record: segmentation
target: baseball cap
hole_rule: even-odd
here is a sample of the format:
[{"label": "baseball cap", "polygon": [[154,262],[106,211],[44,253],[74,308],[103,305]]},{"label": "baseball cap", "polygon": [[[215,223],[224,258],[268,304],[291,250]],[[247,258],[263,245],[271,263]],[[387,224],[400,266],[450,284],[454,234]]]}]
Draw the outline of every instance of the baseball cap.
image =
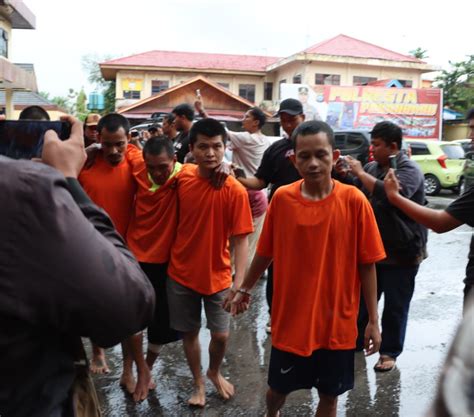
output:
[{"label": "baseball cap", "polygon": [[280,104],[280,106],[278,112],[273,116],[275,117],[280,115],[280,113],[286,113],[290,115],[296,115],[303,114],[303,107],[300,101],[292,98],[290,98],[283,100]]},{"label": "baseball cap", "polygon": [[85,121],[85,125],[88,126],[96,126],[98,123],[101,117],[99,114],[94,113],[90,113],[86,118]]}]

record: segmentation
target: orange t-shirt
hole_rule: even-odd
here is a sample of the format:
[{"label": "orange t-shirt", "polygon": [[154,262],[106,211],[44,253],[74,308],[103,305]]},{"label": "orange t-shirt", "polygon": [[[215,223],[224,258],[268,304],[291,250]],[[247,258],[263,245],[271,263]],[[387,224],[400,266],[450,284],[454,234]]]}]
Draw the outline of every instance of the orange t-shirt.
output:
[{"label": "orange t-shirt", "polygon": [[105,210],[112,220],[119,234],[125,239],[133,208],[136,190],[136,184],[132,174],[132,168],[129,160],[134,157],[138,157],[142,153],[134,146],[129,144],[126,151],[126,156],[122,162],[117,166],[110,165],[99,152],[92,167],[81,171],[78,179],[84,189],[94,203]]},{"label": "orange t-shirt", "polygon": [[252,218],[248,196],[245,188],[232,177],[227,178],[224,185],[221,189],[216,189],[211,185],[209,180],[199,176],[197,165],[180,173],[178,184],[178,202],[179,206],[178,227],[175,241],[172,247],[168,272],[170,277],[182,285],[204,295],[210,295],[230,287],[232,282],[228,239],[232,236],[247,234],[253,232]]},{"label": "orange t-shirt", "polygon": [[187,166],[181,167],[181,171],[170,179],[155,191],[151,190],[153,184],[149,179],[145,163],[142,159],[141,164],[136,164],[134,168],[134,174],[138,187],[134,210],[127,233],[127,242],[132,252],[140,262],[151,263],[168,263],[171,245],[175,237],[177,225],[177,200],[176,185],[180,174]]},{"label": "orange t-shirt", "polygon": [[329,196],[319,201],[309,201],[301,196],[302,180],[279,188],[272,198],[258,245],[257,252],[260,256],[273,258],[274,268],[274,286],[272,310],[272,345],[278,349],[302,356],[308,356],[318,349],[344,350],[354,348],[357,335],[357,319],[359,307],[360,285],[358,265],[374,263],[385,258],[384,248],[370,203],[357,188],[334,181],[334,188]]}]

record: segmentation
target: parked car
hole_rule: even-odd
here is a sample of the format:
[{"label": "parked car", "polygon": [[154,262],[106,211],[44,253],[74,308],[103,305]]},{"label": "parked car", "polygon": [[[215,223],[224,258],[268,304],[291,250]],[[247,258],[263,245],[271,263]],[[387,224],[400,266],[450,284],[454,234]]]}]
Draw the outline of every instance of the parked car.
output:
[{"label": "parked car", "polygon": [[465,152],[466,153],[471,152],[469,151],[474,151],[474,147],[473,140],[469,139],[457,139],[459,140],[454,140],[450,142],[453,143],[457,143],[461,145]]},{"label": "parked car", "polygon": [[157,126],[161,127],[161,120],[160,122],[156,121],[147,121],[145,122],[134,126],[131,128],[139,131],[139,132],[143,130],[147,130],[151,127],[153,126]]},{"label": "parked car", "polygon": [[459,189],[461,196],[465,191],[474,186],[474,150],[466,152],[464,165],[461,177]]},{"label": "parked car", "polygon": [[336,148],[340,150],[342,156],[349,155],[357,159],[364,165],[370,161],[369,156],[369,151],[371,144],[370,132],[366,130],[335,130],[334,133],[335,136]]},{"label": "parked car", "polygon": [[412,159],[418,163],[425,177],[425,193],[430,196],[439,194],[441,189],[450,189],[454,191],[458,190],[460,185],[465,159],[465,152],[460,144],[451,142],[429,140],[411,139],[406,141],[410,146],[412,155]]},{"label": "parked car", "polygon": [[[374,160],[372,151],[371,138],[370,132],[367,130],[335,130],[334,132],[335,136],[336,148],[340,150],[342,156],[349,155],[359,160],[363,165]],[[409,144],[403,139],[402,146],[402,152],[406,153],[409,158],[411,157],[411,152]]]}]

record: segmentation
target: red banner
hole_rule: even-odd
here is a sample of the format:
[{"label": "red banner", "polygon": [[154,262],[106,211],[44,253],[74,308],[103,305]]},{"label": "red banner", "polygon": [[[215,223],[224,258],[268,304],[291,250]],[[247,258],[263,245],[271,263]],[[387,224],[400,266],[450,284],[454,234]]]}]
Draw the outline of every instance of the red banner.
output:
[{"label": "red banner", "polygon": [[385,88],[364,86],[354,87],[324,86],[324,91],[320,92],[316,91],[317,95],[317,101],[327,103],[326,121],[335,129],[370,129],[377,123],[381,121],[392,121],[403,129],[405,138],[433,138],[438,139],[440,135],[441,111],[441,99],[442,95],[440,89]]},{"label": "red banner", "polygon": [[284,83],[280,85],[282,99],[293,97],[300,100],[307,120],[324,120],[335,129],[340,130],[362,129],[371,130],[376,123],[383,121],[391,121],[403,128],[405,138],[439,139],[441,135],[442,109],[442,89],[391,88],[370,86],[343,87],[339,86],[310,86],[303,84],[290,84]]}]

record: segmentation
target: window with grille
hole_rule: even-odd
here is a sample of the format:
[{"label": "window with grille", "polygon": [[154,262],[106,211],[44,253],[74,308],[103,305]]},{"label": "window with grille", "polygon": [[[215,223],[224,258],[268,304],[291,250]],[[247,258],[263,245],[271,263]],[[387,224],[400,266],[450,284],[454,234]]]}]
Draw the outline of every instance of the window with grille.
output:
[{"label": "window with grille", "polygon": [[152,80],[152,89],[151,91],[152,95],[157,94],[169,88],[169,81],[159,80]]},{"label": "window with grille", "polygon": [[127,91],[123,91],[123,95],[124,99],[140,99],[141,95],[141,93],[140,91],[132,90],[125,90]]},{"label": "window with grille", "polygon": [[239,84],[239,96],[248,100],[252,102],[255,102],[255,85],[253,84]]},{"label": "window with grille", "polygon": [[324,74],[316,73],[315,76],[315,84],[318,85],[340,85],[340,75],[336,74]]},{"label": "window with grille", "polygon": [[353,85],[356,86],[362,86],[366,85],[371,82],[376,81],[377,81],[377,78],[375,77],[356,76],[355,76],[353,78]]}]

